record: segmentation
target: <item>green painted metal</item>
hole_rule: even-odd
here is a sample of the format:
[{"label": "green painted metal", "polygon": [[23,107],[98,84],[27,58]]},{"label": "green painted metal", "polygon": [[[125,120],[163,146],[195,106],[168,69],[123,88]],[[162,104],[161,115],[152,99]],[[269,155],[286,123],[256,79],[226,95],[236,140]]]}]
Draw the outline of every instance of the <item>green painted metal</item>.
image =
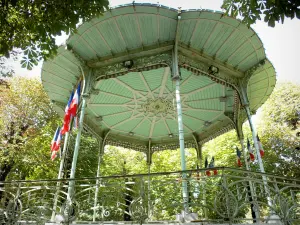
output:
[{"label": "green painted metal", "polygon": [[[174,42],[177,22],[177,10],[155,5],[146,5],[136,4],[128,5],[113,9],[94,19],[81,25],[76,33],[67,40],[68,49],[63,46],[59,48],[58,55],[52,59],[44,62],[42,70],[42,82],[50,98],[55,104],[55,108],[62,116],[65,104],[80,75],[79,65],[84,66],[95,67],[96,74],[92,80],[90,88],[90,97],[87,101],[85,125],[99,134],[107,130],[111,130],[110,135],[132,142],[143,144],[148,142],[150,137],[153,145],[178,142],[176,136],[178,132],[175,98],[175,85],[172,81],[170,67],[159,67],[159,62],[170,66],[171,57],[170,50]],[[271,63],[267,60],[262,43],[256,33],[238,20],[222,15],[222,13],[205,10],[182,11],[179,27],[178,42],[179,57],[185,56],[184,61],[179,59],[182,79],[180,83],[185,139],[193,139],[193,135],[197,135],[200,141],[205,140],[225,132],[232,127],[232,120],[223,114],[232,113],[240,124],[246,118],[237,115],[240,108],[237,86],[241,81],[247,89],[251,111],[256,111],[266,100],[271,93],[276,83],[275,70]],[[132,59],[135,65],[139,59],[139,70],[126,71],[122,63],[124,59]],[[112,75],[111,79],[103,79],[100,65],[105,65]],[[215,75],[207,73],[208,65],[214,65],[220,67],[220,72]],[[185,61],[202,72],[200,74],[187,70],[184,66]],[[266,61],[264,65],[256,67],[262,60]]]}]

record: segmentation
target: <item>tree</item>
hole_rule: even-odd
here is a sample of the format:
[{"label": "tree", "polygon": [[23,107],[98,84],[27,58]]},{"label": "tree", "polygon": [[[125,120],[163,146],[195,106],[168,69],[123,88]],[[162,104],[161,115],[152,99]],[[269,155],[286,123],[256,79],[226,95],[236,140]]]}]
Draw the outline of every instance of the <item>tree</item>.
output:
[{"label": "tree", "polygon": [[[0,162],[1,168],[0,181],[5,180],[8,174],[14,169],[20,170],[15,166],[16,162],[21,162],[26,160],[25,154],[26,146],[36,135],[38,135],[41,128],[46,127],[48,122],[52,120],[57,120],[57,115],[54,110],[50,107],[50,101],[47,95],[44,91],[40,82],[35,79],[15,78],[3,85],[1,94],[0,107]],[[22,179],[27,174],[22,174]],[[32,154],[36,153],[29,150]],[[52,137],[49,137],[50,143]]]},{"label": "tree", "polygon": [[260,1],[252,0],[224,0],[222,7],[228,15],[235,17],[239,16],[242,17],[242,21],[248,25],[254,24],[257,20],[261,20],[263,14],[264,21],[268,23],[269,26],[274,27],[275,25],[275,21],[283,23],[285,17],[293,19],[295,17],[300,18],[300,0],[258,0]]},{"label": "tree", "polygon": [[14,48],[21,48],[24,52],[24,56],[21,62],[23,67],[30,69],[42,59],[46,59],[54,55],[58,47],[56,46],[54,36],[61,35],[63,31],[68,34],[76,32],[76,25],[82,20],[83,22],[99,15],[107,8],[109,3],[108,0],[93,0],[79,1],[67,0],[63,1],[49,0],[44,1],[40,0],[2,0],[0,3],[0,25],[1,29],[0,34],[0,57],[9,57]]},{"label": "tree", "polygon": [[298,178],[300,177],[300,173],[298,167],[300,163],[300,153],[299,149],[300,143],[299,139],[300,127],[300,86],[295,84],[286,83],[284,84],[279,84],[275,89],[270,97],[266,102],[262,108],[263,112],[262,118],[262,122],[259,127],[258,131],[262,134],[262,142],[267,150],[266,158],[264,159],[267,172],[275,173],[286,176]]}]

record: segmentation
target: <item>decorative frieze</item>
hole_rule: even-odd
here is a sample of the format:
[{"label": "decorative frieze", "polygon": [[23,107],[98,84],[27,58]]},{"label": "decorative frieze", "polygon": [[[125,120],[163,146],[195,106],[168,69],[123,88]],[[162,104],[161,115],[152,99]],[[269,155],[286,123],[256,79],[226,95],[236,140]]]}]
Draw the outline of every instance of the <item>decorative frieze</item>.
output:
[{"label": "decorative frieze", "polygon": [[231,88],[235,89],[238,87],[238,79],[234,77],[228,75],[219,71],[216,73],[211,73],[209,69],[209,66],[199,61],[194,60],[189,57],[183,55],[179,55],[178,58],[179,63],[179,67],[185,68],[189,71],[190,71],[196,75],[200,75],[209,77],[212,80],[223,85],[233,87]]},{"label": "decorative frieze", "polygon": [[96,70],[95,73],[96,80],[107,79],[124,75],[130,72],[138,72],[151,70],[156,69],[163,67],[171,67],[171,54],[169,53],[160,53],[162,54],[154,55],[155,56],[142,57],[137,59],[131,60],[133,64],[130,68],[125,66],[124,67],[124,62],[121,62],[103,67]]}]

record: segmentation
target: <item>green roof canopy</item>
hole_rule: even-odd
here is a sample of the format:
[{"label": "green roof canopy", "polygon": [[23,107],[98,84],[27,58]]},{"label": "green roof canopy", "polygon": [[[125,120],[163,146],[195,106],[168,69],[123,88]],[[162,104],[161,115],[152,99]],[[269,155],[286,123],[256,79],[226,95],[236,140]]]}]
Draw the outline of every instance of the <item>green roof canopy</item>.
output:
[{"label": "green roof canopy", "polygon": [[[70,95],[81,75],[80,65],[91,77],[88,86],[89,98],[84,122],[86,129],[102,137],[109,131],[107,138],[107,143],[131,148],[142,151],[147,151],[150,141],[152,151],[163,149],[173,149],[178,147],[178,129],[175,99],[175,86],[171,78],[171,71],[172,51],[177,32],[178,42],[178,61],[181,73],[181,93],[183,112],[184,133],[187,146],[192,147],[196,143],[203,143],[233,128],[240,127],[245,118],[241,109],[240,94],[240,87],[246,88],[251,111],[256,111],[266,100],[271,93],[276,83],[276,78],[274,68],[267,58],[261,41],[255,32],[234,18],[228,17],[219,12],[204,10],[187,10],[181,12],[181,19],[176,33],[178,11],[164,6],[148,4],[131,4],[118,7],[106,12],[101,16],[83,24],[78,28],[78,32],[70,37],[67,41],[67,47],[63,46],[59,48],[58,54],[54,59],[44,62],[42,73],[42,80],[45,89],[61,115]],[[127,60],[132,60],[134,66],[129,69],[122,63]],[[208,69],[212,65],[218,68],[220,72],[214,73]]]}]

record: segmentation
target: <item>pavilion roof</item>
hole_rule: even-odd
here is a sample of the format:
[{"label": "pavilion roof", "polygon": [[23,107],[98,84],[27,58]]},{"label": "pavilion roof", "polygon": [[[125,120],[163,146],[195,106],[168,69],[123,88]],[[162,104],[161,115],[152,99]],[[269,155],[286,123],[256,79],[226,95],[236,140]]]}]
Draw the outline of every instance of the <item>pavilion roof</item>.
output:
[{"label": "pavilion roof", "polygon": [[[87,104],[85,119],[85,127],[95,134],[103,137],[105,133],[109,132],[107,143],[133,148],[143,151],[148,149],[150,141],[153,151],[163,149],[176,148],[178,144],[178,135],[175,95],[175,86],[172,82],[170,65],[176,33],[178,10],[154,4],[130,4],[118,7],[106,12],[101,16],[81,25],[76,33],[67,40],[67,47],[63,46],[59,48],[57,56],[45,62],[42,69],[42,79],[44,87],[53,102],[58,112],[62,114],[71,92],[76,85],[81,75],[80,66],[86,71],[91,70],[93,75],[88,85],[90,97]],[[187,146],[193,146],[195,142],[203,143],[241,124],[245,118],[241,110],[241,104],[239,98],[239,86],[244,85],[247,89],[251,111],[256,111],[266,100],[271,93],[276,83],[275,69],[266,57],[263,45],[257,34],[250,28],[233,18],[225,16],[221,13],[207,10],[186,10],[181,12],[181,19],[178,26],[179,52],[179,65],[181,69],[181,95],[183,107],[183,114],[184,132]],[[207,68],[212,65],[219,68],[219,72],[215,74],[210,73]],[[129,69],[122,64],[126,60],[132,60],[134,66]]]}]

